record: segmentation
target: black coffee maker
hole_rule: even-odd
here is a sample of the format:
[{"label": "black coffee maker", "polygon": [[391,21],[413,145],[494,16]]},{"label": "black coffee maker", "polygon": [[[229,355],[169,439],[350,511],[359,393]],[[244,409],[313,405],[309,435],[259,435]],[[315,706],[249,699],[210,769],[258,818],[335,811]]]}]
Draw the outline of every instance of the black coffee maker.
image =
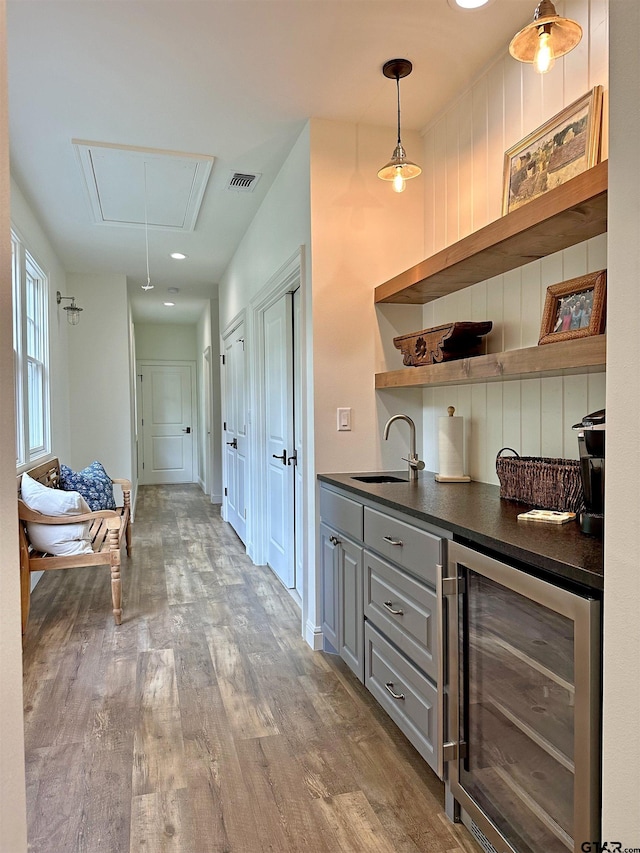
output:
[{"label": "black coffee maker", "polygon": [[604,527],[605,440],[606,427],[605,409],[584,416],[580,423],[574,425],[573,429],[578,431],[578,441],[581,475],[585,501],[585,510],[579,514],[580,527],[585,533],[602,538]]}]

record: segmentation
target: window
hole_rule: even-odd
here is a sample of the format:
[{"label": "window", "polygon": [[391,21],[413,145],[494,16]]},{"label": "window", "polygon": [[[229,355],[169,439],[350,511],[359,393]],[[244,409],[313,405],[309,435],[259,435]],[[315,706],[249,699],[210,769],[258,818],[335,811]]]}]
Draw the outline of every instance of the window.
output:
[{"label": "window", "polygon": [[48,314],[48,282],[45,274],[17,235],[12,232],[12,260],[14,335],[15,387],[17,465],[27,464],[49,452]]}]

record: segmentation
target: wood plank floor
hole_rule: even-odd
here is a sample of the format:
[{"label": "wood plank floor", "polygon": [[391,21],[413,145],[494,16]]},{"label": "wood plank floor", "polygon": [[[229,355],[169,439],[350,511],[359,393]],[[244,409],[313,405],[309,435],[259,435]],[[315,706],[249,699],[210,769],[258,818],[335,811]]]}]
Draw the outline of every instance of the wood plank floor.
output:
[{"label": "wood plank floor", "polygon": [[253,566],[236,536],[196,485],[140,487],[133,533],[133,557],[123,562],[123,624],[116,628],[112,622],[108,570],[98,568],[46,573],[35,590],[24,650],[24,686],[29,848],[34,853],[140,853],[291,853],[392,853],[458,853],[478,850],[462,827],[451,825],[443,813],[443,787],[408,742],[338,658],[310,650],[300,636],[300,611],[269,569]]}]

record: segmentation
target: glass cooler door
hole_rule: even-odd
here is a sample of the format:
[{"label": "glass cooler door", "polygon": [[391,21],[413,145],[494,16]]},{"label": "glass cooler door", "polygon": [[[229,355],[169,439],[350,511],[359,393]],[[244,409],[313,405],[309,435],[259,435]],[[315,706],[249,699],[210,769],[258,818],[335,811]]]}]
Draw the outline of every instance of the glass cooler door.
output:
[{"label": "glass cooler door", "polygon": [[[588,814],[594,795],[587,787],[597,785],[594,710],[592,692],[594,673],[585,669],[579,655],[593,657],[594,643],[584,628],[594,624],[593,606],[599,603],[570,593],[471,551],[474,560],[457,561],[458,589],[455,620],[457,628],[457,700],[458,754],[455,780],[461,804],[470,803],[507,844],[499,848],[524,853],[565,853],[579,849],[583,840],[593,841],[595,814]],[[490,576],[476,565],[479,557],[499,569]]]}]

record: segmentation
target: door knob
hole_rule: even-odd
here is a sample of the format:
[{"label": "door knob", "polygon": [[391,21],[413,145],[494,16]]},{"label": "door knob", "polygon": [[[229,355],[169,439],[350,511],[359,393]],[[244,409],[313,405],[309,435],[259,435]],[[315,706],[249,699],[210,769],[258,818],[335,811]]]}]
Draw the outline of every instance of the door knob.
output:
[{"label": "door knob", "polygon": [[228,442],[225,443],[233,448],[233,449],[237,449],[237,440],[235,437],[232,441]]},{"label": "door knob", "polygon": [[187,428],[183,428],[182,431],[187,434],[190,434],[191,432],[191,427],[185,427]]},{"label": "door knob", "polygon": [[295,451],[289,456],[287,463],[289,465],[297,465],[297,451],[293,450]]},{"label": "door knob", "polygon": [[283,465],[287,465],[287,454],[286,449],[283,449],[283,451],[282,455],[278,455],[274,454],[271,456],[275,459],[279,459],[282,460]]}]

